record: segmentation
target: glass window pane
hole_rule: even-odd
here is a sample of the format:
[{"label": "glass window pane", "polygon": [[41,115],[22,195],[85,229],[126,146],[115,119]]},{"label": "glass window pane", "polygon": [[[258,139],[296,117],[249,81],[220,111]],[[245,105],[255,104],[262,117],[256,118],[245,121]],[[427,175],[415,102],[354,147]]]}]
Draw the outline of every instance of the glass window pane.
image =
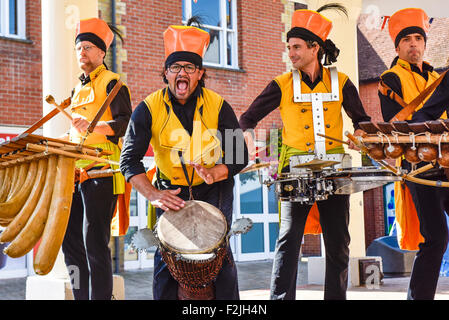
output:
[{"label": "glass window pane", "polygon": [[209,32],[210,36],[210,43],[207,51],[204,57],[204,61],[206,62],[220,64],[220,35],[221,35],[220,31],[216,30],[203,29],[208,32]]},{"label": "glass window pane", "polygon": [[259,181],[257,171],[245,173],[240,175],[240,184],[241,182],[240,191],[240,202],[241,214],[253,214],[251,213],[263,214],[262,187]]},{"label": "glass window pane", "polygon": [[17,34],[17,0],[9,0],[9,33],[12,34]]},{"label": "glass window pane", "polygon": [[186,7],[185,2],[188,0],[182,0],[182,20],[185,21],[186,21]]},{"label": "glass window pane", "polygon": [[137,191],[134,189],[133,188],[131,192],[130,203],[130,216],[138,216],[137,201]]},{"label": "glass window pane", "polygon": [[274,190],[274,186],[268,188],[268,197],[269,213],[272,214],[278,214],[278,200],[277,195]]},{"label": "glass window pane", "polygon": [[138,252],[134,249],[132,248],[131,243],[132,238],[135,233],[138,229],[137,226],[132,226],[134,227],[129,227],[127,234],[124,237],[124,260],[127,261],[134,261],[138,260]]},{"label": "glass window pane", "polygon": [[242,234],[241,238],[242,244],[242,250],[241,248],[242,253],[253,253],[264,252],[264,236],[263,223],[255,223],[249,232],[245,234]]},{"label": "glass window pane", "polygon": [[270,248],[270,252],[274,252],[275,250],[276,243],[279,233],[279,223],[269,223],[269,236]]},{"label": "glass window pane", "polygon": [[233,39],[232,41],[233,34],[232,32],[228,32],[227,35],[227,64],[228,66],[232,66],[232,49]]},{"label": "glass window pane", "polygon": [[234,0],[225,0],[226,2],[226,12],[227,28],[233,29],[232,20],[232,1]]},{"label": "glass window pane", "polygon": [[199,16],[203,24],[215,26],[221,26],[220,19],[220,0],[192,0],[192,16]]}]

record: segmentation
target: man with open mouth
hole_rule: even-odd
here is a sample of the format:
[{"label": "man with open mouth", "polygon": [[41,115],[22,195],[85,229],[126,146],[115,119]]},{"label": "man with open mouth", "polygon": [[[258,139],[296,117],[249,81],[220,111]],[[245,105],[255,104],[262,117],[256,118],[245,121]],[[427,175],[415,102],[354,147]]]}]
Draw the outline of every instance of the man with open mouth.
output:
[{"label": "man with open mouth", "polygon": [[[201,29],[191,26],[189,22],[186,26],[169,26],[164,33],[165,57],[164,70],[161,75],[168,86],[151,94],[137,106],[133,113],[126,135],[121,160],[121,171],[134,188],[148,199],[155,210],[149,213],[158,217],[168,210],[181,210],[185,205],[185,201],[191,199],[200,200],[211,204],[216,207],[225,215],[228,226],[231,224],[232,214],[234,175],[238,174],[248,163],[248,151],[234,111],[231,107],[221,96],[204,86],[205,72],[203,65],[203,57],[209,44],[209,34]],[[154,300],[181,299],[178,290],[178,284],[171,274],[158,249],[154,256],[153,295]],[[227,246],[227,256],[214,283],[214,299],[234,300],[239,299],[236,267],[229,246]],[[153,149],[156,168],[154,179],[149,179],[141,161],[147,150],[150,143]],[[154,219],[150,218],[149,228],[153,228]],[[226,149],[226,161],[222,158]]]}]

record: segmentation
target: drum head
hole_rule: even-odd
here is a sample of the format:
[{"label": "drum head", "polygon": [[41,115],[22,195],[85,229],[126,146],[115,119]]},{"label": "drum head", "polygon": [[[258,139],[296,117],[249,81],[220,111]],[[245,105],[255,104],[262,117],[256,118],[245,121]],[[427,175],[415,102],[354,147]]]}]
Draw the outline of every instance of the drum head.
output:
[{"label": "drum head", "polygon": [[185,207],[178,211],[170,210],[166,211],[159,219],[157,225],[157,234],[160,241],[166,248],[178,253],[209,253],[221,244],[227,232],[227,224],[224,216],[219,209],[214,206],[202,201],[193,200],[191,201],[186,201]]}]

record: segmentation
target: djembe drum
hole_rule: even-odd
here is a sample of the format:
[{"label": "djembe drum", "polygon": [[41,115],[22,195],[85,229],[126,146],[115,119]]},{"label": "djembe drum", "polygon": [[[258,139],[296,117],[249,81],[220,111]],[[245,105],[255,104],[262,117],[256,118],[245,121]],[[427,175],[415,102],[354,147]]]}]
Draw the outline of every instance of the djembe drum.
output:
[{"label": "djembe drum", "polygon": [[222,266],[223,260],[227,254],[227,239],[228,227],[224,216],[219,209],[206,202],[195,200],[186,201],[185,207],[178,211],[168,210],[157,220],[156,233],[159,240],[161,255],[174,279],[178,282],[178,300],[211,300],[215,298],[214,281]]}]

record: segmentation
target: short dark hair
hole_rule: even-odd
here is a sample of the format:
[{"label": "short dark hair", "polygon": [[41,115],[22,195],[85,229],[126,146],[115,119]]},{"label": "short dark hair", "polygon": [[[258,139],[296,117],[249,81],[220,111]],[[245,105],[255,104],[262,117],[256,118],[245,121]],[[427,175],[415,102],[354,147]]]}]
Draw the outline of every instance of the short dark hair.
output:
[{"label": "short dark hair", "polygon": [[[209,78],[208,77],[205,68],[200,68],[197,66],[199,70],[203,70],[204,72],[202,77],[198,82],[201,87],[205,87],[205,79]],[[168,84],[168,80],[166,79],[165,72],[168,69],[164,66],[163,70],[162,70],[161,74],[160,74],[163,79],[163,82],[166,84]]]}]

